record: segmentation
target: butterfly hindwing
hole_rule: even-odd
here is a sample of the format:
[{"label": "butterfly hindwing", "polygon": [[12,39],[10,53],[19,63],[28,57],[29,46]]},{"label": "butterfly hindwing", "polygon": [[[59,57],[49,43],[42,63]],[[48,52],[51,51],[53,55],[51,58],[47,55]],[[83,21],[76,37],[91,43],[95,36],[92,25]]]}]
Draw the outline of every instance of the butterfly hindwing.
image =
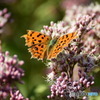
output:
[{"label": "butterfly hindwing", "polygon": [[71,41],[72,40],[76,38],[77,37],[76,34],[78,33],[74,32],[72,33],[66,34],[61,37],[57,40],[57,42],[54,46],[50,52],[48,56],[48,59],[55,58],[56,58],[56,57],[64,48],[68,46],[68,45]]},{"label": "butterfly hindwing", "polygon": [[43,60],[45,57],[46,56],[48,55],[45,55],[45,53],[47,49],[47,45],[45,44],[38,44],[36,45],[35,45],[28,49],[32,56],[32,58],[37,58]]}]

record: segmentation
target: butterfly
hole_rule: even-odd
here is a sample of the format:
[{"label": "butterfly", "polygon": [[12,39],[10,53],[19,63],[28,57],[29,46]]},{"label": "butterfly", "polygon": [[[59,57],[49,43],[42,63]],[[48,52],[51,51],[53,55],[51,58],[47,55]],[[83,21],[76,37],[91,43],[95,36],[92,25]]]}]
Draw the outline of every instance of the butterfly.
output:
[{"label": "butterfly", "polygon": [[56,37],[57,38],[53,38],[47,35],[40,32],[32,31],[33,30],[28,30],[28,34],[23,35],[22,37],[24,37],[26,41],[25,40],[26,44],[24,45],[26,45],[30,48],[28,49],[32,56],[32,58],[36,58],[40,60],[48,59],[49,60],[53,58],[56,58],[58,54],[62,51],[63,51],[64,48],[68,46],[68,44],[72,41],[70,40],[76,39],[77,32],[73,32],[73,33],[66,34],[58,38]]}]

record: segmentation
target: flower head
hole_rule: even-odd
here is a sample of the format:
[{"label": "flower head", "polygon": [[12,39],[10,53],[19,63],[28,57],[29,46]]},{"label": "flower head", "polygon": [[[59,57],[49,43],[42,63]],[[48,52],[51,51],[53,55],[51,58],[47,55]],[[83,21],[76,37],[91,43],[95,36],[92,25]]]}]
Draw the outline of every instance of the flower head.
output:
[{"label": "flower head", "polygon": [[22,65],[23,65],[24,62],[23,61],[19,61],[17,57],[17,55],[15,55],[12,57],[9,56],[9,52],[7,51],[4,53],[0,53],[0,81],[1,85],[3,83],[12,83],[12,81],[20,81],[21,77],[24,76],[24,71],[20,68],[18,67]]},{"label": "flower head", "polygon": [[[24,75],[24,71],[19,67],[21,66],[25,63],[23,61],[19,61],[17,57],[17,55],[14,55],[12,58],[10,55],[8,51],[7,51],[3,53],[1,51],[0,54],[0,98],[5,99],[10,95],[11,91],[14,91],[16,87],[12,85],[14,84],[14,83],[18,81],[18,82],[22,83],[21,79]],[[11,99],[14,100],[16,99]]]},{"label": "flower head", "polygon": [[11,90],[11,95],[10,100],[30,100],[28,98],[24,98],[20,92],[19,90],[12,92]]},{"label": "flower head", "polygon": [[[94,78],[91,76],[87,76],[87,74],[83,72],[81,71],[83,70],[79,70],[79,74],[78,72],[79,76],[79,80],[74,81],[68,76],[67,76],[66,72],[62,72],[61,75],[62,76],[59,76],[56,80],[53,85],[52,84],[50,88],[51,94],[52,95],[46,96],[50,99],[54,99],[55,100],[59,98],[59,97],[65,100],[69,98],[75,98],[79,99],[80,97],[79,97],[76,95],[72,95],[69,93],[73,93],[71,92],[76,93],[77,92],[78,93],[82,91],[85,91],[83,90],[87,87],[90,87],[93,83],[94,85],[94,80],[93,82]],[[84,96],[82,97],[80,98],[84,98]]]}]

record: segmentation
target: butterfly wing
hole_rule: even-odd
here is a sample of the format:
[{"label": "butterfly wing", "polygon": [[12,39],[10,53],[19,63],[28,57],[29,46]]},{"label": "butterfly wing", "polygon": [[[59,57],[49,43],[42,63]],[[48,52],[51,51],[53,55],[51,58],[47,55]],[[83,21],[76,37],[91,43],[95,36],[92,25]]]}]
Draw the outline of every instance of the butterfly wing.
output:
[{"label": "butterfly wing", "polygon": [[66,34],[61,37],[57,40],[57,42],[51,50],[48,56],[48,59],[55,58],[56,58],[56,57],[64,48],[68,46],[68,45],[71,41],[72,40],[78,37],[76,36],[77,32],[74,32],[72,33]]},{"label": "butterfly wing", "polygon": [[48,40],[50,40],[50,37],[46,35],[39,32],[35,32],[35,31],[30,30],[27,32],[29,33],[22,36],[23,37],[27,40],[24,42],[26,42],[25,46],[26,44],[29,48],[30,47],[34,45],[43,43],[47,43]]},{"label": "butterfly wing", "polygon": [[27,32],[29,33],[22,36],[23,37],[27,40],[24,42],[26,42],[25,46],[26,45],[31,48],[27,49],[29,50],[30,53],[31,51],[32,57],[33,58],[44,59],[46,50],[47,48],[47,46],[51,38],[48,36],[39,32],[35,32],[35,31],[30,30]]},{"label": "butterfly wing", "polygon": [[31,58],[37,58],[42,60],[48,56],[46,55],[47,45],[46,44],[37,44],[28,49],[32,56]]}]

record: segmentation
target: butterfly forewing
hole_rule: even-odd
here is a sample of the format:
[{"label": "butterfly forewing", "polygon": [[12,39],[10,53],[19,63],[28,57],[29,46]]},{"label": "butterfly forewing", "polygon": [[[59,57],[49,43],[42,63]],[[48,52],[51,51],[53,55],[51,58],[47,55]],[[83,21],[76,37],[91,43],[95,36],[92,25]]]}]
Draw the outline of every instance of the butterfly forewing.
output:
[{"label": "butterfly forewing", "polygon": [[46,44],[48,40],[49,42],[50,38],[50,37],[46,35],[39,32],[35,32],[35,31],[30,30],[29,29],[28,34],[21,36],[24,37],[26,40],[26,44],[29,48],[30,47],[34,45],[43,43]]},{"label": "butterfly forewing", "polygon": [[48,59],[55,58],[56,58],[56,57],[64,48],[68,46],[68,45],[71,41],[72,40],[76,38],[77,37],[76,34],[78,33],[74,32],[72,33],[66,34],[61,37],[57,40],[57,42],[51,50],[48,56]]}]

